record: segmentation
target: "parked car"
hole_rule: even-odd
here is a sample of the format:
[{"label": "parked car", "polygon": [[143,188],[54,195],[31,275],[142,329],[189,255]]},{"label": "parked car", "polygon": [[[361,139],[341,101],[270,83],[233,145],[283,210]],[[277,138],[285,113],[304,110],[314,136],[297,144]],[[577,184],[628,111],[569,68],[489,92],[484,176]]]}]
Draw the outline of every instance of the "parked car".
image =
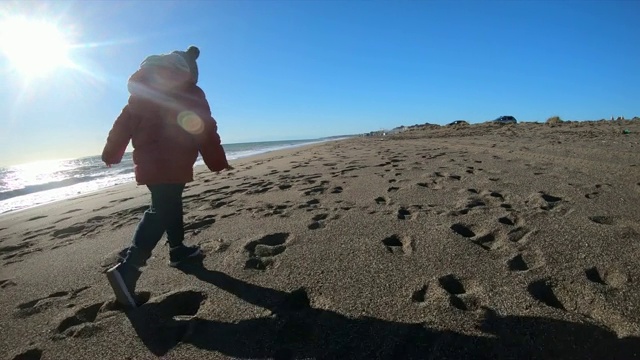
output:
[{"label": "parked car", "polygon": [[517,123],[517,120],[512,116],[501,116],[496,119],[492,121],[494,122],[504,124],[513,124]]},{"label": "parked car", "polygon": [[470,124],[466,121],[462,120],[457,120],[448,124],[447,126],[464,125],[468,125]]}]

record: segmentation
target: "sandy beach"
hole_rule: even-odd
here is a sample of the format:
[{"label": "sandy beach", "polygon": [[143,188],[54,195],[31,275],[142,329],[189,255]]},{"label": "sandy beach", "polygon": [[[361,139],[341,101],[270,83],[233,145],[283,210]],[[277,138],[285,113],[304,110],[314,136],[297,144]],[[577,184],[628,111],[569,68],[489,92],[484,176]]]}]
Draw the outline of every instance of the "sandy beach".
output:
[{"label": "sandy beach", "polygon": [[142,307],[126,311],[116,306],[104,272],[127,246],[149,199],[148,190],[130,183],[78,198],[0,216],[0,353],[7,359],[310,359],[625,359],[640,358],[640,121],[604,121],[556,124],[480,125],[416,129],[392,136],[354,138],[274,152],[233,162],[234,171],[214,174],[199,168],[184,194],[186,243],[202,245],[207,257],[180,270],[168,267],[168,247],[161,241],[136,288]]}]

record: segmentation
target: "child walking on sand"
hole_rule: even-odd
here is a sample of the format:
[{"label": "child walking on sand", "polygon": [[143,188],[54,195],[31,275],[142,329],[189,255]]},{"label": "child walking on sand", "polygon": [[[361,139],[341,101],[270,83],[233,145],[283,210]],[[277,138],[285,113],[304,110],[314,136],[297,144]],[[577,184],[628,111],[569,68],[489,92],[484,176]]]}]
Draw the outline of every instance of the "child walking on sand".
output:
[{"label": "child walking on sand", "polygon": [[134,148],[133,157],[136,180],[139,185],[146,185],[151,192],[151,204],[138,225],[126,255],[120,263],[107,271],[107,277],[118,302],[126,306],[136,307],[135,294],[136,283],[141,274],[140,268],[145,265],[153,250],[166,232],[170,250],[170,266],[176,266],[201,254],[199,246],[184,246],[182,194],[186,183],[193,181],[193,167],[199,152],[210,171],[216,172],[230,168],[217,131],[217,125],[211,114],[209,105],[201,88],[197,86],[198,76],[197,59],[200,53],[198,47],[190,46],[187,51],[175,51],[169,54],[148,56],[142,63],[139,69],[129,78],[128,87],[130,95],[128,102],[116,120],[110,132],[101,159],[109,166],[120,163],[130,139]]}]

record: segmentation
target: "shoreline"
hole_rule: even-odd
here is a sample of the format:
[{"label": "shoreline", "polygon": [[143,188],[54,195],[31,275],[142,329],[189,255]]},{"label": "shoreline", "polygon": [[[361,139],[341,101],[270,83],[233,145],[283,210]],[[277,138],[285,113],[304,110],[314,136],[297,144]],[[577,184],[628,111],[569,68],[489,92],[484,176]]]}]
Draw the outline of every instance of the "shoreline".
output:
[{"label": "shoreline", "polygon": [[[6,212],[0,213],[0,219],[4,216],[18,213],[22,211],[36,209],[40,207],[53,204],[64,201],[77,199],[103,191],[108,189],[112,189],[121,186],[129,186],[134,185],[138,186],[134,177],[134,179],[128,182],[110,186],[65,198],[22,208],[15,210],[11,210]],[[297,149],[329,142],[338,141],[343,141],[351,138],[345,137],[347,138],[330,139],[295,145],[282,149],[272,150],[257,154],[251,155],[229,160],[230,164],[235,163],[242,164],[244,160],[249,161],[255,158],[261,157],[263,155],[273,154],[278,152]],[[196,173],[204,171],[209,171],[203,163],[198,165],[194,165],[194,182]]]}]

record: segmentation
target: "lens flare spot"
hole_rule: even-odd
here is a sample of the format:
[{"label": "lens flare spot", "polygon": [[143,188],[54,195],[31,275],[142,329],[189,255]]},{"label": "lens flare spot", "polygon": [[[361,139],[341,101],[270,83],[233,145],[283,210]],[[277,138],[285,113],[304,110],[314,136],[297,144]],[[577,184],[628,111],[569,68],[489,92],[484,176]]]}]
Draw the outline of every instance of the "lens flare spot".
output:
[{"label": "lens flare spot", "polygon": [[200,117],[195,113],[191,111],[182,111],[178,116],[178,123],[183,129],[192,134],[201,134],[204,130],[204,123]]}]

